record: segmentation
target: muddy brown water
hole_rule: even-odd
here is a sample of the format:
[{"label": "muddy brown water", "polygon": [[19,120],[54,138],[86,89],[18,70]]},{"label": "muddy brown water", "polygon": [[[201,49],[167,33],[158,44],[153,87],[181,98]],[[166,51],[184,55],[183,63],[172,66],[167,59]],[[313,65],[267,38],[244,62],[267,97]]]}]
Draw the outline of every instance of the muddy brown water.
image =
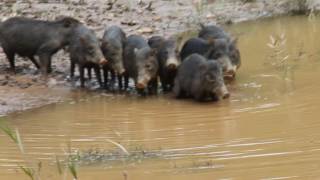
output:
[{"label": "muddy brown water", "polygon": [[[27,155],[21,155],[16,145],[4,134],[0,132],[0,179],[28,179],[16,165],[24,165],[25,160],[30,163],[42,162],[43,166],[41,171],[42,179],[64,179],[58,173],[55,163],[55,155],[63,157],[69,146],[82,152],[92,149],[101,149],[112,152],[120,149],[106,140],[110,140],[121,143],[130,153],[138,149],[146,153],[156,151],[160,155],[131,160],[116,157],[110,161],[79,165],[78,171],[80,179],[96,180],[109,179],[126,179],[133,180],[152,179],[156,180],[235,179],[318,179],[320,175],[320,84],[318,80],[320,76],[320,24],[318,20],[304,17],[284,17],[256,22],[247,22],[230,27],[230,31],[239,35],[239,46],[242,54],[243,64],[238,73],[237,80],[228,86],[232,95],[230,99],[215,103],[201,104],[186,100],[175,100],[168,96],[162,96],[143,99],[135,97],[92,94],[73,92],[71,101],[11,115],[7,118],[10,125],[19,129]],[[284,33],[285,42],[278,56],[272,56],[276,52],[266,45],[270,42],[270,35],[279,36]],[[269,64],[285,58],[287,72]],[[69,174],[66,179],[72,179]]]}]

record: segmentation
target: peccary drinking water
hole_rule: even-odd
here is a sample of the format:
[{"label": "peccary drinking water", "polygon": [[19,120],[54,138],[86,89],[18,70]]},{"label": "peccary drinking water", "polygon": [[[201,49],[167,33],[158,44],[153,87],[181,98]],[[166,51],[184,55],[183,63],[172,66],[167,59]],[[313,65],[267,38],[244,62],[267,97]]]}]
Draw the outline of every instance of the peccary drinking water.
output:
[{"label": "peccary drinking water", "polygon": [[142,37],[137,35],[132,35],[127,38],[124,54],[124,64],[126,71],[124,75],[125,77],[125,88],[129,87],[128,86],[128,79],[129,77],[133,78],[137,90],[141,94],[147,87],[150,94],[155,94],[157,91],[157,83],[158,63],[156,57],[156,50],[151,49],[148,44],[146,40]]},{"label": "peccary drinking water", "polygon": [[105,87],[107,87],[108,83],[108,73],[110,73],[112,77],[111,78],[111,85],[113,86],[115,80],[115,76],[118,75],[119,87],[121,90],[122,86],[122,82],[120,77],[124,72],[125,71],[123,63],[123,51],[126,40],[126,35],[122,29],[120,27],[116,26],[110,26],[104,33],[102,40],[101,48],[106,59],[107,59],[109,63],[107,65],[103,66]]},{"label": "peccary drinking water", "polygon": [[71,41],[69,46],[71,65],[71,77],[73,77],[74,76],[75,66],[77,64],[79,68],[80,75],[81,87],[84,87],[85,80],[84,75],[84,70],[85,68],[89,68],[89,69],[93,68],[99,84],[102,86],[101,76],[100,69],[100,65],[105,65],[107,62],[102,53],[99,42],[94,32],[86,27],[87,26],[82,25],[77,27],[71,39]]},{"label": "peccary drinking water", "polygon": [[160,36],[153,36],[148,40],[148,44],[149,44],[151,48],[153,48],[157,50],[157,58],[159,65],[159,75],[163,91],[166,92],[171,91],[174,85],[174,81],[177,71],[178,68],[181,63],[178,49],[178,45],[175,39],[171,37],[167,39],[164,38]]},{"label": "peccary drinking water", "polygon": [[230,76],[234,77],[235,73],[235,70],[231,60],[230,53],[230,44],[229,40],[225,39],[211,39],[207,40],[200,38],[190,38],[184,45],[180,53],[180,56],[182,60],[183,60],[193,53],[197,53],[204,56],[209,59],[213,59],[218,61],[222,65],[223,69],[224,75],[225,76],[229,77]]},{"label": "peccary drinking water", "polygon": [[[69,44],[71,35],[73,34],[75,28],[81,24],[78,20],[70,17],[66,17],[53,21],[47,21],[37,20],[21,17],[15,17],[7,20],[0,24],[0,43],[9,61],[11,70],[15,73],[15,55],[17,54],[23,57],[27,57],[33,62],[35,66],[41,70],[42,74],[47,75],[47,73],[51,71],[51,58],[53,54],[54,54],[62,48]],[[35,56],[39,56],[39,62],[35,61]]]},{"label": "peccary drinking water", "polygon": [[220,27],[215,25],[211,25],[207,26],[201,25],[201,29],[198,36],[201,38],[208,40],[213,39],[224,39],[228,41],[228,54],[230,58],[232,67],[231,70],[228,75],[232,77],[233,76],[235,75],[236,71],[241,65],[241,61],[240,52],[237,46],[237,39],[233,38],[226,32]]},{"label": "peccary drinking water", "polygon": [[209,99],[224,99],[229,97],[229,93],[224,83],[224,82],[221,64],[216,61],[212,60],[208,61],[206,58],[198,54],[192,54],[184,60],[179,68],[175,81],[174,89],[174,93],[177,98],[188,97],[192,97],[198,101],[205,101]]}]

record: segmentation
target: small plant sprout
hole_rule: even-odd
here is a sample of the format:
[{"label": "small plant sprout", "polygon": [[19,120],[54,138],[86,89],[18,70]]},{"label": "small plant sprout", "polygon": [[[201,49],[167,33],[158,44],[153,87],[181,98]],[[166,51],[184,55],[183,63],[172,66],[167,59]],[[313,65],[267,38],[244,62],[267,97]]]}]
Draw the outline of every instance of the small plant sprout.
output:
[{"label": "small plant sprout", "polygon": [[268,58],[268,63],[278,69],[283,70],[288,67],[287,66],[288,62],[286,61],[288,60],[290,56],[289,55],[286,51],[285,47],[286,47],[287,40],[284,33],[279,34],[278,36],[270,35],[270,40],[268,44],[267,42],[267,45],[271,50],[272,51],[269,57]]}]

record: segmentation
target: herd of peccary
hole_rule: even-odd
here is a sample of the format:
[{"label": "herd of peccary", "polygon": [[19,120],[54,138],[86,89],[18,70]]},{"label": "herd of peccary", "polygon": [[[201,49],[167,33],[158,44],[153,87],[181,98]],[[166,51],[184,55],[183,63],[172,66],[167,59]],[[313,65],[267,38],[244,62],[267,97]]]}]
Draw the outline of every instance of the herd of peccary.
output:
[{"label": "herd of peccary", "polygon": [[98,38],[94,32],[77,20],[71,17],[62,17],[52,21],[35,20],[23,17],[14,17],[0,23],[0,44],[9,61],[11,71],[15,72],[15,55],[29,58],[45,77],[51,72],[51,57],[61,49],[65,49],[69,52],[71,64],[70,76],[74,78],[75,67],[78,66],[80,77],[81,87],[85,86],[85,76],[91,79],[93,69],[100,87],[112,89],[117,87],[121,90],[127,90],[130,78],[133,79],[137,92],[142,95],[156,94],[158,90],[158,79],[164,92],[173,91],[176,98],[193,98],[199,101],[216,100],[228,98],[229,94],[225,84],[225,79],[233,80],[241,63],[240,53],[237,47],[237,40],[233,38],[221,28],[215,25],[209,26],[202,25],[198,37],[189,39],[180,50],[176,39],[172,37],[152,36],[147,40],[139,35],[127,35],[119,26],[111,26],[106,29],[102,37]]}]

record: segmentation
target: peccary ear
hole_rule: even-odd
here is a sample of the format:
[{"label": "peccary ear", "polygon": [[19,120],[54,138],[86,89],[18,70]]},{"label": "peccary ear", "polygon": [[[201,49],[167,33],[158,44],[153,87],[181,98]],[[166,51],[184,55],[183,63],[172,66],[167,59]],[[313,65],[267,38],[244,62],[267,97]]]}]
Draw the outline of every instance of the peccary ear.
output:
[{"label": "peccary ear", "polygon": [[64,27],[69,28],[71,25],[72,24],[70,20],[66,19],[64,19],[64,23],[63,21]]},{"label": "peccary ear", "polygon": [[215,43],[215,39],[213,38],[209,38],[208,41],[209,46],[210,45],[214,45]]},{"label": "peccary ear", "polygon": [[68,28],[72,26],[74,24],[81,23],[77,20],[69,17],[67,17],[63,19],[63,23],[64,27]]}]

